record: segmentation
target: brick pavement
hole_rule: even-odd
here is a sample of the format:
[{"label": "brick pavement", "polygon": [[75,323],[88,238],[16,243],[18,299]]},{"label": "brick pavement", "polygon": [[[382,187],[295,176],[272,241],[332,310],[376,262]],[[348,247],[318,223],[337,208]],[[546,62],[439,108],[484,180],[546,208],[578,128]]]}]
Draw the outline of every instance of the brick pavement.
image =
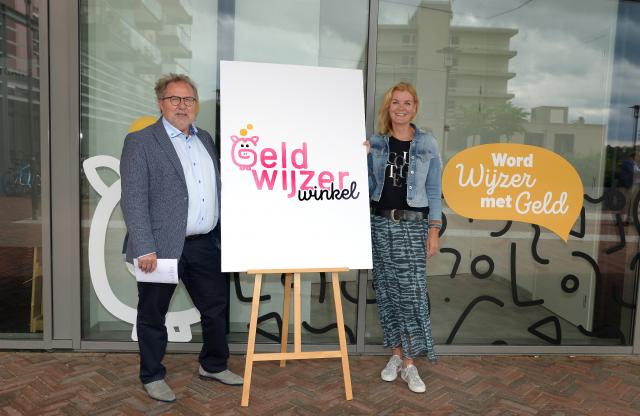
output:
[{"label": "brick pavement", "polygon": [[[378,375],[387,358],[379,356],[352,356],[350,360],[353,380],[354,401],[344,401],[339,360],[290,361],[284,369],[271,362],[255,363],[250,405],[247,409],[239,406],[241,389],[198,378],[196,354],[170,354],[164,359],[168,369],[167,381],[175,390],[179,401],[170,405],[149,399],[137,380],[138,355],[129,353],[84,353],[10,352],[0,352],[0,415],[348,415],[608,415],[640,415],[640,357],[567,357],[563,356],[517,357],[488,356],[482,357],[442,357],[436,365],[420,363],[427,386],[426,395],[412,394],[400,379],[390,384],[379,380]],[[235,355],[230,358],[230,367],[239,372],[243,370],[244,356]]]}]

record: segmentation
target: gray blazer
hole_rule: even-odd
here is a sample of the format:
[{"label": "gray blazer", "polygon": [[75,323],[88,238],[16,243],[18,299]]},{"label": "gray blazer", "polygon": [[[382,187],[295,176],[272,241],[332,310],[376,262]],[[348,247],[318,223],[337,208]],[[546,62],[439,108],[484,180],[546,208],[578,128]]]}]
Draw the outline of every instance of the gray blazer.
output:
[{"label": "gray blazer", "polygon": [[[184,244],[188,212],[188,194],[182,165],[160,118],[156,123],[144,129],[127,135],[125,139],[120,164],[121,188],[121,207],[128,232],[125,242],[126,261],[131,262],[139,256],[155,252],[159,258],[180,258]],[[218,202],[220,207],[220,181],[219,158],[212,138],[208,132],[198,128],[198,136],[212,158],[216,175]]]}]

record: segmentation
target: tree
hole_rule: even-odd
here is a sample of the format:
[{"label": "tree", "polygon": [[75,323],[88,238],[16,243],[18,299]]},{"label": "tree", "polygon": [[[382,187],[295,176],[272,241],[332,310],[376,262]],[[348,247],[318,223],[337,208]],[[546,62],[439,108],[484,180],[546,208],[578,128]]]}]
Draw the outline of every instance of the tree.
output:
[{"label": "tree", "polygon": [[473,105],[462,106],[458,110],[451,123],[451,138],[455,140],[463,141],[470,136],[478,136],[481,143],[488,143],[499,142],[501,136],[505,136],[509,137],[516,133],[522,133],[525,131],[523,125],[527,120],[528,113],[521,108],[514,106],[510,101],[502,104],[488,105],[483,108]]}]

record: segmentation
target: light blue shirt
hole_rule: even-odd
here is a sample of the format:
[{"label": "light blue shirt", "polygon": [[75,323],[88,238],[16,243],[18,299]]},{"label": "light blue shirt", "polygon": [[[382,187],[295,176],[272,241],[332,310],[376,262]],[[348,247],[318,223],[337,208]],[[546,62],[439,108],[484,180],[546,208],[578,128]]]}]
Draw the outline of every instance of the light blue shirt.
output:
[{"label": "light blue shirt", "polygon": [[177,153],[183,168],[188,194],[188,214],[186,236],[198,234],[206,234],[215,228],[219,219],[219,209],[217,201],[217,190],[214,164],[208,152],[197,135],[198,129],[192,124],[187,136],[171,124],[163,116],[162,121],[166,131]]}]

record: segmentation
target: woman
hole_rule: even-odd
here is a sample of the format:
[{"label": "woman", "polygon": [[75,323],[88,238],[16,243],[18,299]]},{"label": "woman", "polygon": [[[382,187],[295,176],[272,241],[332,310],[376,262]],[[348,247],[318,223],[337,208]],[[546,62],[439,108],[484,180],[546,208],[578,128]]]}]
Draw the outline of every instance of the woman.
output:
[{"label": "woman", "polygon": [[414,364],[414,358],[425,354],[432,361],[436,360],[431,330],[426,280],[426,259],[435,255],[438,249],[442,207],[441,194],[441,162],[435,136],[421,130],[411,123],[416,115],[419,103],[416,91],[411,84],[400,82],[386,92],[378,117],[378,134],[374,134],[365,144],[368,151],[369,187],[372,209],[373,276],[381,324],[384,334],[384,345],[392,349],[392,356],[380,375],[384,381],[394,381],[399,373],[412,392],[424,393],[426,388]]}]

